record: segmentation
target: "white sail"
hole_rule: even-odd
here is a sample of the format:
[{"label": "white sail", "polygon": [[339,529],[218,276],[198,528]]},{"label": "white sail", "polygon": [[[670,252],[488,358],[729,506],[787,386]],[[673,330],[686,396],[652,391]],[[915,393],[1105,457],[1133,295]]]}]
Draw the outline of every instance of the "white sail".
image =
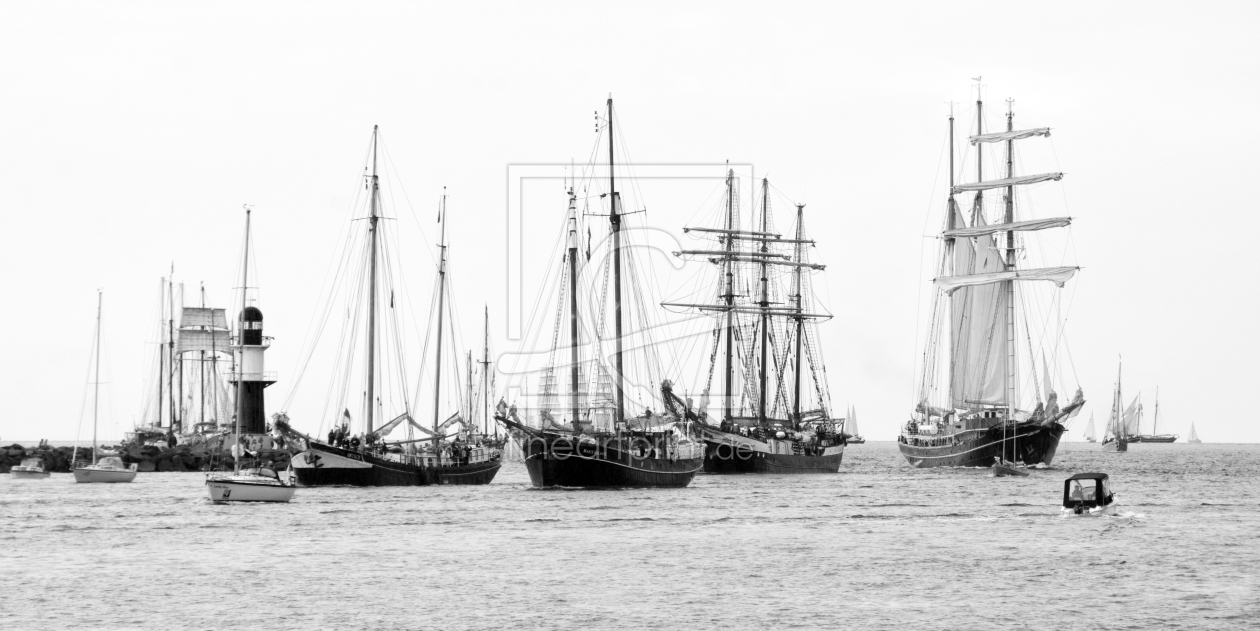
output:
[{"label": "white sail", "polygon": [[227,329],[221,330],[182,329],[178,331],[176,353],[181,354],[200,351],[210,352],[231,353],[231,347],[230,333]]},{"label": "white sail", "polygon": [[180,321],[180,328],[193,327],[208,327],[224,329],[228,327],[224,308],[192,307],[184,306],[182,310]]},{"label": "white sail", "polygon": [[[1006,335],[1008,317],[1007,293],[1001,285],[985,284],[977,287],[965,287],[951,295],[951,396],[954,407],[969,407],[978,403],[1004,404],[1007,396]],[[972,272],[982,275],[997,273],[1004,267],[1000,249],[991,234],[975,239],[959,239],[954,246],[955,272]],[[956,209],[956,224],[965,225]],[[978,225],[983,225],[983,217],[977,217]]]},{"label": "white sail", "polygon": [[1140,394],[1133,399],[1133,400],[1125,410],[1121,418],[1124,433],[1128,435],[1135,435],[1139,433],[1139,429],[1138,424],[1140,416],[1139,412],[1140,410]]},{"label": "white sail", "polygon": [[1023,139],[1036,136],[1042,136],[1046,137],[1050,136],[1050,128],[1045,127],[1022,130],[1005,131],[971,136],[970,141],[971,144],[1000,142]]},{"label": "white sail", "polygon": [[1096,440],[1095,433],[1095,429],[1093,412],[1091,412],[1091,416],[1089,421],[1085,429],[1084,435],[1087,440],[1092,441]]},{"label": "white sail", "polygon": [[1071,266],[1069,267],[1059,267],[1011,270],[1007,271],[986,271],[970,274],[960,274],[934,279],[936,286],[950,294],[960,288],[1018,280],[1022,281],[1035,280],[1046,280],[1054,282],[1056,286],[1061,287],[1078,271],[1080,267]]},{"label": "white sail", "polygon": [[981,191],[1011,186],[1028,185],[1052,180],[1057,181],[1065,175],[1061,172],[1019,176],[994,180],[960,184],[955,185],[951,190],[952,195],[970,191]]},{"label": "white sail", "polygon": [[1037,219],[1033,220],[958,228],[943,232],[942,236],[947,238],[970,237],[975,237],[1007,231],[1034,231],[1071,225],[1071,217],[1057,217],[1055,218]]},{"label": "white sail", "polygon": [[1193,423],[1192,423],[1188,439],[1189,442],[1194,442],[1199,441],[1199,436],[1198,438],[1197,432]]}]

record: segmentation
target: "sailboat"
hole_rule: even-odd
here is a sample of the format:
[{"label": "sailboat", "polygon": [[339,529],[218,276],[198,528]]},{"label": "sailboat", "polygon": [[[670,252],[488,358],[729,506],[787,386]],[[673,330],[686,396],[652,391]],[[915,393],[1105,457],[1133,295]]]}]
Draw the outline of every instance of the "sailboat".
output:
[{"label": "sailboat", "polygon": [[270,338],[264,337],[262,312],[257,307],[247,306],[247,297],[250,243],[250,211],[247,207],[242,267],[241,308],[237,323],[237,337],[235,347],[238,357],[236,373],[231,376],[236,385],[235,424],[231,450],[233,458],[233,473],[208,473],[205,482],[210,499],[215,503],[238,502],[258,502],[287,503],[294,497],[296,489],[293,483],[282,480],[273,469],[260,467],[243,468],[242,463],[250,454],[246,448],[247,438],[242,432],[257,434],[265,429],[264,388],[275,382],[273,375],[264,370],[264,351],[270,346]]},{"label": "sailboat", "polygon": [[[1016,391],[1018,385],[1030,381],[1036,389],[1038,379],[1025,380],[1035,369],[1016,360],[1026,338],[1039,335],[1057,345],[1061,331],[1040,331],[1031,324],[1053,319],[1054,307],[1047,313],[1033,313],[1031,323],[1024,307],[1040,303],[1026,299],[1032,281],[1049,281],[1060,288],[1077,273],[1079,267],[1018,268],[1017,255],[1029,249],[1016,241],[1019,233],[1069,226],[1071,217],[1021,218],[1016,215],[1015,187],[1062,179],[1061,172],[1017,176],[1014,171],[1014,142],[1049,135],[1050,128],[1014,129],[1013,112],[1008,106],[1005,131],[986,133],[983,128],[983,101],[976,97],[976,131],[969,142],[979,149],[991,144],[1004,144],[1004,172],[996,179],[985,180],[982,151],[975,152],[977,182],[955,184],[954,115],[949,114],[949,190],[932,311],[916,404],[898,439],[899,450],[912,466],[921,468],[945,466],[993,466],[996,461],[1038,465],[1051,463],[1066,427],[1061,423],[1078,411],[1085,402],[1080,388],[1070,403],[1060,408],[1055,394],[1047,392],[1045,401],[1035,389],[1036,410],[1019,409],[1022,401],[1034,398]],[[988,223],[985,192],[1002,189],[1000,222]],[[959,208],[958,196],[974,192],[969,223]]]},{"label": "sailboat", "polygon": [[[502,453],[459,412],[444,417],[442,406],[444,318],[447,314],[447,292],[446,195],[442,197],[438,218],[441,228],[435,302],[436,338],[433,391],[433,427],[426,427],[412,418],[411,399],[405,395],[406,385],[401,385],[402,409],[393,419],[377,426],[378,414],[385,405],[378,395],[402,382],[402,354],[398,352],[397,384],[378,374],[378,365],[385,364],[376,354],[383,344],[378,319],[387,295],[386,316],[392,318],[388,328],[396,332],[400,327],[392,288],[382,295],[378,270],[383,258],[381,251],[391,245],[380,235],[381,205],[379,176],[377,172],[378,128],[373,128],[370,172],[365,179],[369,193],[367,238],[363,269],[355,270],[367,278],[366,304],[359,303],[366,310],[364,425],[363,435],[346,440],[352,418],[346,407],[340,427],[335,427],[326,441],[298,432],[290,426],[286,412],[277,417],[276,428],[305,442],[306,450],[294,456],[293,465],[299,483],[305,486],[343,485],[364,486],[475,485],[491,483],[501,466]],[[399,426],[422,433],[423,437],[388,441],[387,436]],[[386,276],[399,272],[387,259]],[[390,345],[401,348],[402,340],[394,339]],[[363,289],[352,280],[351,292]],[[353,339],[356,333],[342,336]],[[343,391],[349,387],[341,381]]]},{"label": "sailboat", "polygon": [[1136,418],[1136,407],[1138,403],[1137,396],[1126,410],[1123,404],[1122,391],[1122,365],[1118,370],[1117,379],[1113,395],[1112,408],[1101,445],[1104,451],[1126,452],[1132,431],[1130,431],[1132,420]]},{"label": "sailboat", "polygon": [[864,437],[859,432],[857,422],[855,407],[850,406],[848,415],[845,421],[845,432],[849,434],[847,441],[848,444],[863,444],[866,442]]},{"label": "sailboat", "polygon": [[[807,261],[807,252],[814,243],[804,231],[804,204],[796,204],[795,235],[787,240],[772,229],[769,180],[763,178],[760,221],[749,229],[739,225],[734,172],[727,170],[724,218],[720,227],[687,227],[687,233],[716,241],[699,249],[676,252],[676,256],[706,261],[715,266],[720,277],[711,284],[717,288],[716,304],[667,302],[662,305],[715,316],[708,374],[711,380],[722,356],[722,414],[715,420],[701,413],[698,426],[706,445],[705,472],[713,473],[836,473],[840,467],[846,442],[843,420],[832,418],[816,323],[831,318],[814,307],[808,272],[822,271],[825,266]],[[705,384],[701,408],[707,408],[711,384]],[[771,280],[783,278],[785,286]],[[777,271],[787,269],[786,278]]]},{"label": "sailboat", "polygon": [[1192,421],[1190,432],[1186,443],[1193,444],[1201,444],[1202,442],[1199,438],[1193,422]]},{"label": "sailboat", "polygon": [[1090,443],[1096,443],[1096,436],[1093,412],[1091,415],[1088,423],[1085,429],[1084,436],[1085,440]]},{"label": "sailboat", "polygon": [[84,466],[74,466],[73,475],[76,483],[123,483],[132,482],[136,476],[138,465],[134,463],[130,465],[125,465],[121,458],[114,456],[99,458],[97,436],[99,401],[100,369],[101,319],[103,292],[98,291],[98,308],[95,338],[93,393],[93,419],[92,462]]},{"label": "sailboat", "polygon": [[[580,256],[577,199],[573,186],[568,189],[567,241],[560,257],[559,281],[553,285],[557,299],[551,347],[543,377],[543,394],[538,419],[531,419],[500,399],[496,419],[509,430],[521,451],[533,487],[686,487],[704,464],[704,447],[692,434],[696,413],[672,391],[673,382],[661,378],[659,391],[663,414],[640,403],[641,412],[627,418],[627,388],[632,386],[626,378],[625,328],[634,328],[633,317],[647,318],[632,257],[623,251],[623,224],[625,213],[615,183],[613,100],[607,100],[606,130],[609,141],[608,194],[611,246],[605,265],[585,265],[591,258]],[[658,383],[660,362],[650,341],[651,327],[641,326],[636,334],[649,337],[649,342],[641,345],[642,355],[630,357],[630,367],[643,366],[648,377],[636,383]],[[607,366],[600,350],[606,337],[605,306],[613,305],[613,366]],[[578,282],[581,275],[593,277],[603,271],[601,295],[578,297],[579,287],[600,286]],[[567,312],[567,348],[560,346],[560,328]],[[531,320],[531,329],[538,330],[551,318],[539,317]],[[595,305],[598,314],[582,313],[579,305]],[[567,393],[556,377],[567,371]],[[586,342],[595,342],[584,359],[582,351]],[[583,322],[590,323],[592,332],[582,336]],[[613,295],[609,296],[607,278],[611,270]],[[568,413],[568,419],[557,422],[554,416]],[[593,394],[588,379],[595,384]]]},{"label": "sailboat", "polygon": [[1158,389],[1157,387],[1155,405],[1155,411],[1153,420],[1152,429],[1150,434],[1142,434],[1132,437],[1130,442],[1151,443],[1174,443],[1180,436],[1176,434],[1158,434],[1159,407]]}]

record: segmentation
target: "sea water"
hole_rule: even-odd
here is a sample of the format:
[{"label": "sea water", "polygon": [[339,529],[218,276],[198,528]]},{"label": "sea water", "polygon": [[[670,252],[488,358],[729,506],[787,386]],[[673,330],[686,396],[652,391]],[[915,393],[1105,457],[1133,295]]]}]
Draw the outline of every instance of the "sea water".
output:
[{"label": "sea water", "polygon": [[[840,475],[700,475],[686,490],[531,490],[522,464],[509,462],[488,487],[302,488],[291,504],[211,505],[201,473],[148,473],[119,486],[74,484],[69,473],[34,482],[0,477],[0,628],[209,629],[819,628],[890,629],[1020,628],[1239,629],[1260,623],[1260,445],[1131,445],[1127,454],[1103,453],[1096,445],[1063,444],[1051,469],[1035,470],[1027,478],[995,478],[985,469],[911,469],[899,455],[894,442],[849,446]],[[1064,478],[1082,471],[1110,472],[1123,518],[1060,518]]]}]

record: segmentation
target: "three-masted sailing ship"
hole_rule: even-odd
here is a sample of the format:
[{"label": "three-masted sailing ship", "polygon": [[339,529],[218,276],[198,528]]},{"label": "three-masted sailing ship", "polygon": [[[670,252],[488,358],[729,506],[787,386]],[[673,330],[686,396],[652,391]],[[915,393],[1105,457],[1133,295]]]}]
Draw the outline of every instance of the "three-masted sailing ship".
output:
[{"label": "three-masted sailing ship", "polygon": [[[458,411],[446,417],[443,411],[443,369],[444,321],[449,309],[447,294],[446,198],[444,194],[438,216],[441,228],[434,313],[436,338],[433,391],[433,425],[429,428],[413,419],[411,398],[406,395],[403,343],[400,335],[401,321],[392,286],[381,287],[383,274],[387,282],[401,272],[386,260],[382,274],[383,250],[397,244],[383,238],[381,190],[377,169],[378,129],[373,129],[370,172],[364,177],[369,194],[366,239],[353,281],[348,279],[351,307],[366,316],[363,341],[363,431],[351,435],[352,415],[342,404],[330,410],[333,416],[344,410],[334,423],[326,441],[293,430],[285,413],[277,417],[276,427],[305,441],[306,449],[292,459],[297,478],[302,485],[407,486],[441,484],[462,485],[491,483],[501,465],[501,452]],[[386,346],[393,347],[397,366],[392,381],[379,374],[385,362],[376,354]],[[392,420],[382,423],[386,388],[394,388],[401,400],[390,404],[399,406]],[[350,391],[349,363],[335,378],[334,390]],[[424,436],[389,441],[388,436],[398,427],[407,427],[409,437],[417,431]],[[392,331],[395,337],[385,344],[381,329]],[[342,338],[356,339],[359,332],[349,331]],[[352,350],[341,355],[341,360],[352,361]],[[447,391],[459,393],[461,389],[447,384]],[[389,322],[379,322],[383,310]]]},{"label": "three-masted sailing ship", "polygon": [[[1069,226],[1070,217],[1037,218],[1020,216],[1016,204],[1016,188],[1063,178],[1062,172],[1017,175],[1014,170],[1015,142],[1049,135],[1050,128],[1014,129],[1012,112],[1008,109],[1005,130],[986,133],[983,128],[983,101],[976,96],[976,133],[969,138],[975,148],[976,182],[955,183],[954,116],[949,117],[950,184],[932,310],[916,404],[899,438],[899,450],[914,467],[963,466],[993,466],[997,460],[1034,465],[1051,463],[1065,428],[1062,422],[1079,411],[1085,400],[1079,387],[1073,400],[1060,408],[1055,394],[1038,392],[1031,336],[1041,333],[1029,323],[1025,308],[1039,303],[1026,299],[1028,281],[1049,281],[1061,288],[1080,268],[1074,267],[1021,268],[1017,262],[1028,253],[1022,233]],[[990,145],[1004,146],[1005,161],[1000,177],[986,180],[983,149]],[[991,224],[986,192],[1004,191],[996,206],[1001,218]],[[1036,397],[1021,397],[1018,387],[1030,374]],[[961,211],[959,199],[972,194],[970,218]],[[1036,325],[1051,319],[1052,312],[1033,312]],[[1019,407],[1025,398],[1038,402],[1032,411]],[[1018,360],[1020,347],[1030,349],[1023,365]],[[1059,331],[1041,337],[1057,345]]]},{"label": "three-masted sailing ship", "polygon": [[[708,261],[719,271],[715,303],[665,302],[666,307],[683,308],[714,317],[709,379],[702,396],[698,427],[706,445],[705,471],[713,473],[838,473],[846,443],[843,420],[832,417],[816,324],[831,317],[815,308],[809,273],[823,270],[825,266],[808,261],[809,248],[815,245],[804,230],[804,204],[796,204],[794,236],[785,239],[773,229],[768,180],[762,179],[761,212],[757,226],[751,228],[739,225],[734,170],[727,170],[725,212],[721,227],[686,228],[688,233],[710,241],[703,249],[676,251],[677,256]],[[707,410],[713,378],[720,356],[723,382],[720,417],[710,420]]]},{"label": "three-masted sailing ship", "polygon": [[[634,256],[627,252],[626,214],[616,187],[615,172],[613,100],[608,98],[605,125],[609,146],[607,206],[610,246],[605,257],[592,266],[589,248],[582,256],[576,193],[570,187],[559,281],[555,283],[556,309],[547,366],[543,371],[542,396],[534,418],[501,400],[496,417],[509,431],[518,444],[533,487],[687,487],[703,464],[704,446],[692,436],[695,414],[672,390],[672,383],[664,378],[654,343],[640,343],[638,357],[623,347],[629,334],[650,339],[651,334]],[[637,389],[638,411],[630,416],[627,390],[641,383],[659,383],[659,393]],[[602,351],[608,339],[606,309],[611,303],[613,324],[611,367]],[[593,280],[602,274],[598,295],[579,296],[579,288],[596,286],[596,282],[582,283],[580,279]],[[629,368],[643,369],[642,379],[631,382],[626,375]],[[656,413],[641,399],[645,395],[660,403]],[[530,329],[540,329],[549,318],[536,317]],[[560,329],[567,328],[567,346],[561,346]],[[591,304],[597,313],[585,313],[580,307]],[[610,273],[613,293],[608,295]]]}]

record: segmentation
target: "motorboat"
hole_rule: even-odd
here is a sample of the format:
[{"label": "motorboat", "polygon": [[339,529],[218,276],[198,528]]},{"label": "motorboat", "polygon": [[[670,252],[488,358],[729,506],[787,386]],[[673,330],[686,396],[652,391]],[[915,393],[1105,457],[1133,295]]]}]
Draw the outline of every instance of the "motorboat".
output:
[{"label": "motorboat", "polygon": [[1110,486],[1108,473],[1078,473],[1065,480],[1062,516],[1114,516],[1117,512],[1117,505],[1115,495]]},{"label": "motorboat", "polygon": [[15,479],[38,479],[47,478],[51,475],[45,468],[43,460],[37,457],[23,459],[20,465],[12,467],[10,473],[11,477]]},{"label": "motorboat", "polygon": [[291,483],[284,482],[274,470],[266,468],[247,468],[232,473],[214,474],[207,476],[206,483],[211,500],[216,503],[237,502],[289,502],[294,496],[297,487]]},{"label": "motorboat", "polygon": [[109,456],[101,458],[94,464],[75,467],[73,471],[74,478],[76,483],[126,483],[131,482],[135,479],[139,464],[133,463],[127,466],[120,457]]}]

